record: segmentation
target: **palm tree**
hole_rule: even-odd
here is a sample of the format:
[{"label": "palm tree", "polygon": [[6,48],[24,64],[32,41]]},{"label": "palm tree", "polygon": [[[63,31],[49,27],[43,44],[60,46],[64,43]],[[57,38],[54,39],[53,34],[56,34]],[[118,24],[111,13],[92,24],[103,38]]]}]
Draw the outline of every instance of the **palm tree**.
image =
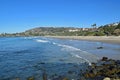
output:
[{"label": "palm tree", "polygon": [[92,27],[92,31],[96,31],[96,23],[95,23],[91,25]]},{"label": "palm tree", "polygon": [[90,25],[94,28],[96,27],[96,23],[94,24]]}]

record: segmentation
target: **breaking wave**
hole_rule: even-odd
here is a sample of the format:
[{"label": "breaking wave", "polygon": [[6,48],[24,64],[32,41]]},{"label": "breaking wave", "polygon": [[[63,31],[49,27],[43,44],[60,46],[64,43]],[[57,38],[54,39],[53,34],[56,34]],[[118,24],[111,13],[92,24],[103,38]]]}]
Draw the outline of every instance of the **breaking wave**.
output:
[{"label": "breaking wave", "polygon": [[36,41],[38,42],[45,43],[50,42],[46,40],[37,39]]},{"label": "breaking wave", "polygon": [[82,60],[85,62],[89,63],[90,66],[92,62],[96,62],[99,58],[96,56],[86,51],[84,51],[80,49],[73,46],[62,44],[57,43],[55,42],[51,42],[47,40],[38,39],[35,41],[43,43],[48,43],[49,42],[53,44],[54,45],[61,47],[61,50],[64,51],[68,52],[72,57],[81,59]]},{"label": "breaking wave", "polygon": [[83,60],[88,63],[89,63],[90,66],[91,64],[91,62],[96,62],[98,59],[98,57],[92,54],[82,50],[78,48],[72,46],[66,45],[56,43],[52,42],[54,43],[52,44],[62,47],[61,51],[62,50],[69,52],[72,56],[73,57],[79,58]]}]

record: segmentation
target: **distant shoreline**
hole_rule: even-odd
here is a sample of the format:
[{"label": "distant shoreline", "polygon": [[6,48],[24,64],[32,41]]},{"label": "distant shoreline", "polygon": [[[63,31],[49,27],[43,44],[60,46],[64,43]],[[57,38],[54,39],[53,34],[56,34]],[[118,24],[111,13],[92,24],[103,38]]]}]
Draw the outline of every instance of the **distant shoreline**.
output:
[{"label": "distant shoreline", "polygon": [[120,46],[120,36],[45,36],[48,37],[54,38],[65,39],[69,39],[80,40],[93,41],[101,42],[115,44],[119,44]]}]

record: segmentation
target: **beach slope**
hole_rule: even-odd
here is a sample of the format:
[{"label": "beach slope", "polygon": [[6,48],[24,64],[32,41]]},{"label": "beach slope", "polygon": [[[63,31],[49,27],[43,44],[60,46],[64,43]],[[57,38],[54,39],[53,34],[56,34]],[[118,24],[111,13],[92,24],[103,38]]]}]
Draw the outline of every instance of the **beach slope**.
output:
[{"label": "beach slope", "polygon": [[69,39],[82,40],[93,41],[102,42],[115,44],[119,44],[120,46],[120,36],[45,36],[48,37],[54,38],[65,39]]}]

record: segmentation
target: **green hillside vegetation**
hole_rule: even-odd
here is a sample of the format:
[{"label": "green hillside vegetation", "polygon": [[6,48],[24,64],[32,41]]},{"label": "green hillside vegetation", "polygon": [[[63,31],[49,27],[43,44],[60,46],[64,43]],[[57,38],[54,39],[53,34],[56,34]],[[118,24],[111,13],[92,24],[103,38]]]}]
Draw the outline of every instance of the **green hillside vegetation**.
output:
[{"label": "green hillside vegetation", "polygon": [[93,23],[92,28],[81,28],[67,27],[40,27],[28,30],[24,32],[18,33],[8,34],[10,33],[4,33],[0,34],[1,37],[7,37],[22,36],[119,36],[120,34],[120,23],[112,23],[114,24],[109,24],[101,26],[97,28],[95,28],[96,26],[96,24],[94,24]]},{"label": "green hillside vegetation", "polygon": [[119,25],[111,25],[113,24],[109,25],[105,25],[98,28],[99,32],[101,32],[108,36],[115,35],[115,36],[119,36],[120,34],[120,23],[117,24]]}]

